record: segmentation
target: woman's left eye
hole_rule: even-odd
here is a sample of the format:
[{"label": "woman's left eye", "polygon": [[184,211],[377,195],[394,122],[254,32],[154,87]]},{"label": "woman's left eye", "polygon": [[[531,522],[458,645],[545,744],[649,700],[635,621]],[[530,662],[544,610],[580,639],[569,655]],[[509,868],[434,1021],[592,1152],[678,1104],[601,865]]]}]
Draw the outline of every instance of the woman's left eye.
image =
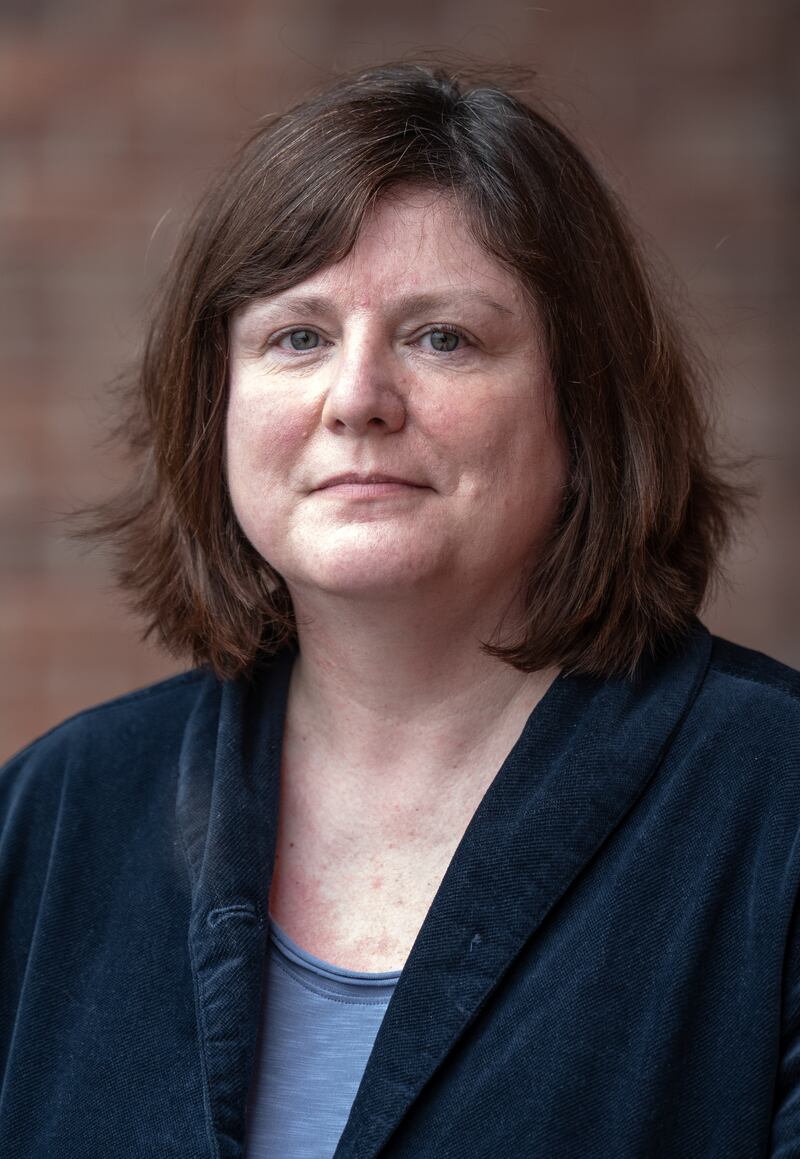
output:
[{"label": "woman's left eye", "polygon": [[438,353],[451,353],[460,347],[466,345],[466,340],[464,335],[453,327],[437,326],[430,329],[422,336],[430,339],[431,348]]},{"label": "woman's left eye", "polygon": [[303,327],[298,327],[279,336],[277,340],[277,345],[283,345],[288,338],[290,348],[298,352],[306,352],[317,348],[320,344],[321,339],[319,333],[311,328]]}]

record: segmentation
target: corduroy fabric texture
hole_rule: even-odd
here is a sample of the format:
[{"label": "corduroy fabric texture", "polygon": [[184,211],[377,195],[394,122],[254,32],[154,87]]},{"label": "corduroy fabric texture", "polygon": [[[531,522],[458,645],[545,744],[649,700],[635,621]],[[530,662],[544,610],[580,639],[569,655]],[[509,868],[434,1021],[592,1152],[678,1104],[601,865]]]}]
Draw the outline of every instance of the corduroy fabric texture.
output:
[{"label": "corduroy fabric texture", "polygon": [[[560,676],[551,686],[483,798],[448,868],[390,1000],[335,1159],[487,1159],[501,1155],[580,1159],[795,1159],[800,1147],[800,674],[762,655],[715,638],[698,621],[680,649],[643,666],[636,681]],[[0,1153],[7,1159],[238,1159],[243,1153],[246,1099],[255,1053],[277,820],[281,738],[293,653],[287,652],[250,682],[221,683],[199,670],[80,714],[25,749],[0,773]]]}]

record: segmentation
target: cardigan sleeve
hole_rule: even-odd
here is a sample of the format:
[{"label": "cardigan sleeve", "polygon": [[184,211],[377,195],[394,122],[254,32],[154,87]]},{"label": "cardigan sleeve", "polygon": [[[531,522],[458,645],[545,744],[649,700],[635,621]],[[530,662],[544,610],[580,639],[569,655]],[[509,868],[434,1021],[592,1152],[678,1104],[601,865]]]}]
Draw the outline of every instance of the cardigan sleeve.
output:
[{"label": "cardigan sleeve", "polygon": [[40,904],[51,868],[52,852],[69,771],[71,753],[79,746],[78,728],[62,726],[29,745],[0,768],[0,956],[0,1056],[13,1028],[16,998],[24,981],[31,944],[36,930]]},{"label": "cardigan sleeve", "polygon": [[769,1159],[795,1159],[800,1153],[800,898],[795,905],[786,957],[786,967],[784,984],[780,1054],[775,1094],[769,1152]]}]

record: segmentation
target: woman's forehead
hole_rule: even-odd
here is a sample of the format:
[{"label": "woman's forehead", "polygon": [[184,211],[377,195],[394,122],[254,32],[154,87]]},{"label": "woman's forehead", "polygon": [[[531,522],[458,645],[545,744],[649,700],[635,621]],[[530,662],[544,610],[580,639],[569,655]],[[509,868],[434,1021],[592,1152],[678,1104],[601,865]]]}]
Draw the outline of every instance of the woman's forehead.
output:
[{"label": "woman's forehead", "polygon": [[386,273],[391,276],[403,275],[408,282],[434,276],[438,281],[451,279],[457,284],[469,281],[508,283],[513,295],[515,279],[477,241],[462,208],[453,196],[411,186],[393,190],[378,200],[365,217],[353,247],[341,261],[320,272],[329,276],[338,270],[343,277],[354,273],[362,278]]},{"label": "woman's forehead", "polygon": [[462,211],[453,197],[413,188],[394,192],[379,200],[366,218],[350,251],[341,260],[325,265],[301,281],[249,305],[247,312],[252,308],[267,314],[274,309],[319,312],[344,307],[367,310],[380,302],[403,314],[455,306],[483,310],[508,319],[530,317],[530,308],[520,278],[486,251],[475,238]]}]

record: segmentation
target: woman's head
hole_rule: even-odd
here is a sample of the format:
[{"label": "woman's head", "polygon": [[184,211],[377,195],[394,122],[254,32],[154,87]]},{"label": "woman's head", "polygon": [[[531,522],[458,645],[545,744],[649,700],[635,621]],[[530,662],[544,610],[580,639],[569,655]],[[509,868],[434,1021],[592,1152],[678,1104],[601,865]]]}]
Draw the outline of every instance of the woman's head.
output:
[{"label": "woman's head", "polygon": [[[122,581],[169,648],[190,653],[227,676],[243,670],[294,632],[292,603],[282,577],[246,537],[234,513],[225,472],[225,432],[231,373],[231,337],[253,303],[275,297],[345,262],[368,224],[403,190],[449,207],[462,232],[496,270],[507,272],[534,320],[554,406],[553,438],[565,448],[559,497],[529,566],[518,577],[526,627],[514,641],[486,645],[491,652],[526,670],[553,664],[600,675],[632,670],[643,652],[682,632],[701,603],[740,498],[713,470],[694,372],[672,324],[655,295],[621,211],[580,151],[549,118],[490,83],[463,83],[437,69],[400,63],[346,78],[257,130],[201,203],[166,279],[137,380],[128,437],[141,462],[135,486],[103,515],[98,528],[116,539]],[[539,364],[534,359],[530,389],[537,390]]]},{"label": "woman's head", "polygon": [[471,631],[494,630],[501,617],[513,619],[520,577],[529,570],[559,513],[568,465],[538,320],[516,276],[478,245],[452,196],[411,185],[393,187],[368,211],[351,252],[289,289],[248,303],[230,319],[225,474],[234,512],[249,541],[287,583],[296,615],[325,620],[330,596],[350,598],[371,606],[435,610],[436,625],[467,623]]}]

